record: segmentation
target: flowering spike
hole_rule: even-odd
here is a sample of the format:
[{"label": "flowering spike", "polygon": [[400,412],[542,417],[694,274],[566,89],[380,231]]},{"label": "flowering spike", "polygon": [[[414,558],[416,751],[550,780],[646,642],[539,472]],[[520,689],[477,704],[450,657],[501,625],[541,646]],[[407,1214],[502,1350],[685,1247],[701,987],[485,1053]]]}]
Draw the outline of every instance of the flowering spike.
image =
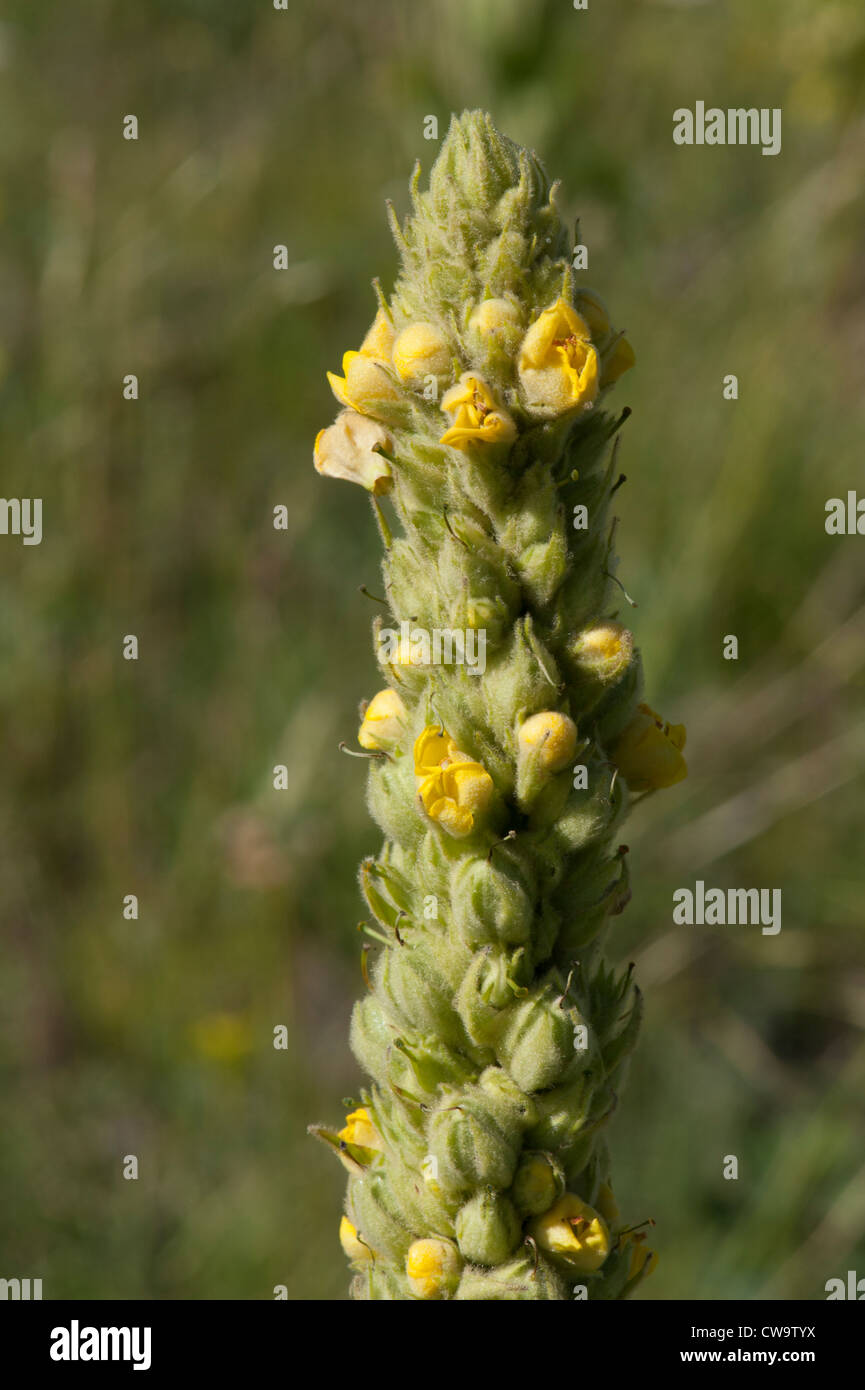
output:
[{"label": "flowering spike", "polygon": [[635,359],[601,299],[574,284],[567,235],[539,160],[500,134],[487,114],[471,111],[453,119],[425,189],[413,175],[410,214],[402,227],[389,209],[402,267],[389,299],[376,281],[378,308],[372,326],[330,381],[344,411],[316,445],[318,471],[360,483],[368,490],[385,545],[384,584],[395,630],[373,623],[385,686],[363,708],[358,740],[369,761],[369,806],[386,839],[381,854],[361,865],[360,884],[373,920],[361,961],[367,992],[353,1010],[351,1047],[372,1082],[339,1131],[317,1131],[350,1171],[341,1239],[356,1274],[352,1293],[359,1299],[566,1300],[585,1285],[590,1299],[628,1298],[655,1263],[636,1228],[623,1227],[612,1195],[604,1133],[640,1023],[643,998],[630,977],[605,965],[600,945],[605,928],[630,898],[626,853],[617,830],[634,796],[673,784],[685,776],[684,732],[642,704],[641,660],[632,633],[611,614],[615,563],[610,503],[618,485],[618,430],[630,412],[606,413],[607,394]]}]

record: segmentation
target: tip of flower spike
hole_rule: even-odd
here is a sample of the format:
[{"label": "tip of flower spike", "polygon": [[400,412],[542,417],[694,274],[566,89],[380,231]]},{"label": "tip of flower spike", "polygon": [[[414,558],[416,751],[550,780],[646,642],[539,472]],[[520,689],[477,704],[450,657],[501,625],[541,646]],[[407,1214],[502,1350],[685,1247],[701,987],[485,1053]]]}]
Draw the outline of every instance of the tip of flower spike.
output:
[{"label": "tip of flower spike", "polygon": [[508,190],[518,188],[531,203],[541,206],[549,201],[550,187],[545,172],[534,154],[524,149],[499,131],[489,114],[481,110],[466,110],[458,115],[454,114],[430,175],[430,197],[435,208],[444,210],[453,204],[454,198],[470,200],[480,211],[492,209]]}]

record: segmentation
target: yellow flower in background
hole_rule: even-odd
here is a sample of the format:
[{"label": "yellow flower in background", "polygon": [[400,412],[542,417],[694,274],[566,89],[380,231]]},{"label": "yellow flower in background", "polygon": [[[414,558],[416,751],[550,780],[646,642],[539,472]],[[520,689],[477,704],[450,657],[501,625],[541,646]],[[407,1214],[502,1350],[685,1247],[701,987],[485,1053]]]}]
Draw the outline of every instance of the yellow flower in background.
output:
[{"label": "yellow flower in background", "polygon": [[374,1258],[374,1253],[360,1238],[357,1230],[347,1217],[343,1216],[340,1223],[339,1236],[340,1243],[345,1254],[353,1263],[368,1262]]},{"label": "yellow flower in background", "polygon": [[364,712],[362,723],[357,737],[360,746],[368,750],[388,750],[400,741],[405,731],[406,708],[399,695],[388,688],[377,693],[372,699]]},{"label": "yellow flower in background", "polygon": [[518,739],[521,753],[535,754],[538,766],[546,772],[553,774],[560,771],[567,766],[575,754],[577,739],[577,728],[573,721],[566,715],[556,711],[543,711],[533,715],[524,721],[519,730]]},{"label": "yellow flower in background", "polygon": [[611,753],[611,760],[634,792],[670,787],[687,777],[687,765],[681,751],[685,747],[686,735],[685,725],[669,725],[647,705],[641,703]]},{"label": "yellow flower in background", "polygon": [[329,372],[327,378],[336,399],[344,406],[363,414],[373,414],[373,410],[366,408],[380,400],[398,400],[400,393],[388,369],[394,330],[383,310],[380,309],[359,350],[346,352],[342,360],[343,378]]},{"label": "yellow flower in background", "polygon": [[408,1251],[406,1259],[406,1274],[412,1291],[417,1298],[425,1300],[440,1300],[449,1298],[455,1291],[460,1277],[462,1263],[457,1249],[453,1242],[443,1238],[429,1238],[414,1241]]},{"label": "yellow flower in background", "polygon": [[579,406],[591,407],[598,396],[600,364],[597,349],[592,345],[589,324],[562,298],[544,311],[526,333],[518,355],[517,370],[529,410],[542,415],[555,415]]},{"label": "yellow flower in background", "polygon": [[529,1230],[537,1244],[552,1260],[572,1273],[585,1274],[593,1273],[602,1266],[610,1251],[610,1237],[607,1225],[601,1215],[573,1193],[566,1193],[548,1212],[532,1221]]},{"label": "yellow flower in background", "polygon": [[629,1283],[639,1277],[648,1277],[656,1268],[658,1261],[658,1253],[647,1248],[645,1242],[647,1237],[642,1233],[628,1235],[625,1240],[633,1243],[629,1265],[628,1278]]},{"label": "yellow flower in background", "polygon": [[381,425],[352,410],[345,410],[340,413],[333,425],[319,431],[314,444],[314,465],[319,474],[358,483],[376,496],[387,492],[393,487],[393,477],[390,465],[379,450],[391,448],[392,440]]},{"label": "yellow flower in background", "polygon": [[579,290],[576,296],[578,312],[588,325],[591,337],[601,355],[600,389],[604,389],[613,384],[635,364],[635,354],[626,337],[621,333],[614,337],[608,312],[602,300],[590,290]]},{"label": "yellow flower in background", "polygon": [[241,1060],[253,1050],[252,1031],[248,1021],[240,1015],[228,1012],[216,1012],[205,1016],[196,1021],[192,1029],[193,1042],[197,1051],[208,1060],[229,1064]]},{"label": "yellow flower in background", "polygon": [[596,1204],[597,1210],[612,1231],[620,1226],[621,1220],[619,1209],[611,1187],[607,1184],[601,1184],[598,1193]]},{"label": "yellow flower in background", "polygon": [[428,726],[416,740],[414,754],[419,798],[427,815],[455,838],[464,838],[473,831],[476,817],[488,807],[493,793],[493,780],[482,765],[458,749],[449,735],[437,726]]},{"label": "yellow flower in background", "polygon": [[600,384],[601,389],[605,389],[616,382],[623,374],[634,366],[636,360],[634,350],[625,336],[619,335],[608,353],[603,356]]},{"label": "yellow flower in background", "polygon": [[441,438],[440,443],[465,451],[475,444],[510,443],[516,436],[516,426],[510,415],[498,406],[489,388],[481,378],[466,372],[456,385],[449,390],[442,399],[442,409],[453,416],[453,423]]},{"label": "yellow flower in background", "polygon": [[452,369],[452,351],[449,341],[435,325],[423,321],[409,325],[400,333],[393,344],[392,353],[393,365],[402,380],[414,385],[422,383],[425,377],[432,375],[439,377],[450,376]]}]

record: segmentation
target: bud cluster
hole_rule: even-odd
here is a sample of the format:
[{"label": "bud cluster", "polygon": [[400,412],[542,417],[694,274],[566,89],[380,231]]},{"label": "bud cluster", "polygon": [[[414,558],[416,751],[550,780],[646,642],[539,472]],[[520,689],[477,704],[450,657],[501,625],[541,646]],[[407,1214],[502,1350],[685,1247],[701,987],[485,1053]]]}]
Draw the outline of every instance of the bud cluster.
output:
[{"label": "bud cluster", "polygon": [[611,499],[615,488],[615,421],[604,409],[607,393],[635,358],[599,298],[573,285],[566,237],[542,166],[475,111],[454,119],[424,192],[412,182],[413,209],[404,226],[392,221],[403,265],[391,298],[382,295],[371,330],[329,381],[343,410],[315,442],[319,472],[360,483],[371,494],[385,544],[384,579],[392,619],[426,628],[484,629],[488,660],[482,677],[458,665],[421,666],[398,653],[380,661],[385,685],[363,710],[358,742],[369,752],[369,806],[386,839],[379,857],[362,865],[361,882],[378,948],[352,1022],[352,1047],[372,1083],[340,1132],[318,1129],[351,1172],[341,1241],[355,1271],[354,1296],[375,1299],[611,1299],[627,1296],[655,1262],[615,1210],[604,1133],[640,1023],[641,999],[631,975],[611,971],[600,950],[604,926],[629,900],[625,850],[616,835],[633,795],[671,785],[685,775],[683,728],[667,724],[643,703],[640,655],[616,613]]}]

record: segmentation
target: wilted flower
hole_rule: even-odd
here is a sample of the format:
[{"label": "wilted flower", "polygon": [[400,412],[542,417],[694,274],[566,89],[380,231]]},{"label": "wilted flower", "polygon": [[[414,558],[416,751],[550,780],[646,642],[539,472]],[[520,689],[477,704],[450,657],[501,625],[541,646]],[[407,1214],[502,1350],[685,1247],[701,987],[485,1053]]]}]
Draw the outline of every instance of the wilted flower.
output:
[{"label": "wilted flower", "polygon": [[314,443],[314,465],[320,474],[358,483],[372,493],[379,495],[388,492],[393,486],[392,468],[379,450],[391,447],[390,437],[381,425],[352,410],[345,410],[338,415],[334,424],[319,432]]}]

